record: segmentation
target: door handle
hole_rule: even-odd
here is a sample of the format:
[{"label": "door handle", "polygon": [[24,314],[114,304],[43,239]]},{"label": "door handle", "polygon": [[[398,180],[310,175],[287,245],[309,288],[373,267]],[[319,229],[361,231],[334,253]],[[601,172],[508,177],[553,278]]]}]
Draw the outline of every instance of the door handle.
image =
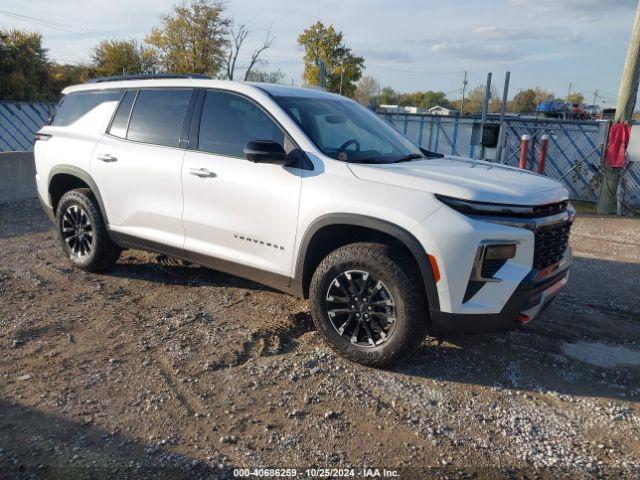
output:
[{"label": "door handle", "polygon": [[190,168],[189,171],[190,174],[203,178],[213,178],[217,177],[217,174],[211,171],[206,168]]},{"label": "door handle", "polygon": [[110,162],[115,162],[118,160],[117,157],[114,156],[110,154],[98,154],[96,158],[101,161],[109,163]]}]

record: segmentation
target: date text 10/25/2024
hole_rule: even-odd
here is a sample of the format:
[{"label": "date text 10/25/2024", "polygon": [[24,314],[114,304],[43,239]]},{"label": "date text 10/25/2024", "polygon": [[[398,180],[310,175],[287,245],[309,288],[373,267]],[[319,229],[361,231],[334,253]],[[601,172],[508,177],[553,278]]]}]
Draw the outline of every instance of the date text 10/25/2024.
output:
[{"label": "date text 10/25/2024", "polygon": [[303,469],[281,468],[268,468],[242,469],[233,469],[233,476],[236,478],[261,477],[284,478],[302,476],[306,478],[335,478],[339,477],[382,478],[399,478],[399,472],[396,470],[371,468],[354,469],[352,468],[341,469],[337,468],[313,468]]}]

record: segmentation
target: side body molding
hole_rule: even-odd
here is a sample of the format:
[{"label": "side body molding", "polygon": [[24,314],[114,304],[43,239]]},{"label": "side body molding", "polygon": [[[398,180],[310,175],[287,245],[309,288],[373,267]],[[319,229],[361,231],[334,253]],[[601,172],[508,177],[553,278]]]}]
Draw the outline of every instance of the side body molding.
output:
[{"label": "side body molding", "polygon": [[390,222],[373,217],[362,215],[346,213],[336,213],[322,216],[315,220],[307,229],[302,239],[298,252],[295,269],[293,290],[304,293],[303,281],[310,272],[305,272],[305,260],[308,254],[308,248],[315,234],[325,227],[334,226],[353,226],[366,228],[384,233],[396,239],[404,245],[414,257],[418,265],[426,292],[430,310],[440,311],[439,300],[434,274],[426,252],[418,240],[408,231]]}]

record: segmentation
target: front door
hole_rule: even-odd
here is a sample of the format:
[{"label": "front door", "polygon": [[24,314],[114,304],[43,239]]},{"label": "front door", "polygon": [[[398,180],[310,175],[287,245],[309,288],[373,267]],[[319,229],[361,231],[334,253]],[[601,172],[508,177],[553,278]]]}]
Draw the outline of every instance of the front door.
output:
[{"label": "front door", "polygon": [[289,152],[294,147],[280,128],[262,108],[246,97],[230,92],[211,90],[206,92],[200,124],[197,150],[186,151],[182,173],[184,197],[185,250],[190,253],[194,261],[212,266],[221,270],[256,278],[256,270],[276,275],[283,286],[288,285],[295,242],[302,169],[294,167],[250,162],[244,156],[243,149],[250,140],[272,140],[280,143]]}]

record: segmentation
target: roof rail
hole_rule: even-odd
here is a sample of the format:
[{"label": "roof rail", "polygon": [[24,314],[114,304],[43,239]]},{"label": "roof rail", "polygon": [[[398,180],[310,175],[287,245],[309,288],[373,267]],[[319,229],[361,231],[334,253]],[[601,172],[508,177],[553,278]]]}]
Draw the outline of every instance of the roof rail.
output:
[{"label": "roof rail", "polygon": [[116,81],[131,80],[161,79],[211,79],[209,75],[192,73],[190,74],[141,74],[123,75],[100,77],[93,78],[86,81],[83,83],[99,83]]}]

